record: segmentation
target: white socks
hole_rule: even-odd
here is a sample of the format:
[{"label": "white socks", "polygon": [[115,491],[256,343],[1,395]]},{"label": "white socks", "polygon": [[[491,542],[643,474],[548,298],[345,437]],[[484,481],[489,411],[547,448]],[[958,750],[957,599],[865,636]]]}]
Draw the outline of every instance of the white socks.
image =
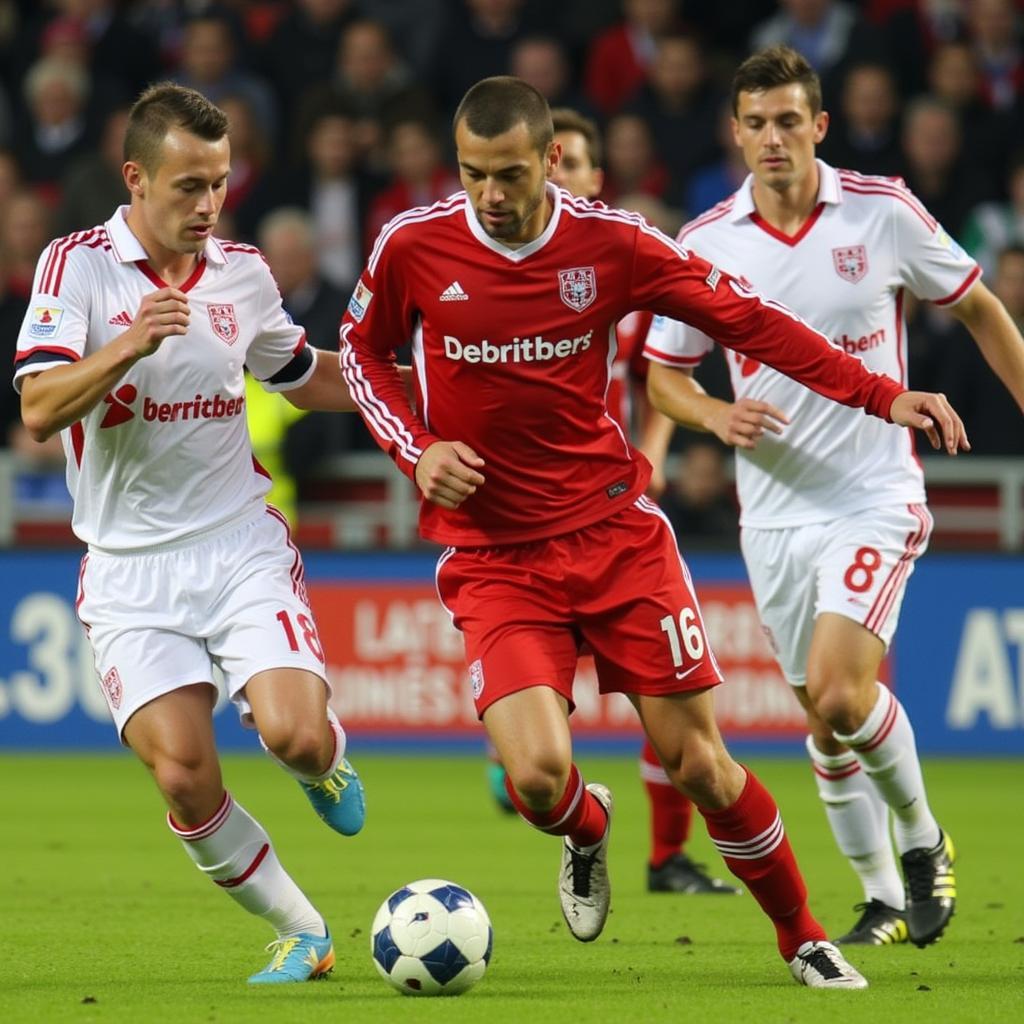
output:
[{"label": "white socks", "polygon": [[904,888],[897,866],[888,829],[888,808],[870,779],[866,776],[853,752],[847,751],[838,755],[827,755],[816,749],[812,736],[807,736],[806,747],[814,769],[819,795],[824,804],[828,820],[839,849],[847,858],[861,881],[867,900],[877,899],[889,906],[900,910],[904,908]]},{"label": "white socks", "polygon": [[837,740],[850,748],[894,815],[894,835],[897,848],[901,854],[916,848],[933,848],[939,841],[940,829],[928,806],[913,730],[908,717],[896,697],[878,682],[878,699],[861,728],[849,736],[834,734]]},{"label": "white socks", "polygon": [[247,911],[266,920],[276,931],[279,937],[300,933],[327,934],[325,921],[280,864],[266,830],[225,792],[223,802],[211,818],[192,829],[181,828],[168,813],[167,822],[172,831],[182,841],[187,853],[200,869]]}]

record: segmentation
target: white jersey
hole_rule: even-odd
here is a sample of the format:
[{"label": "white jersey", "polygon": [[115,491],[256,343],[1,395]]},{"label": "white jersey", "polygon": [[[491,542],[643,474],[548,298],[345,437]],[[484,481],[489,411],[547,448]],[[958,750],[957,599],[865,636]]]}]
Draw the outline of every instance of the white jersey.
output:
[{"label": "white jersey", "polygon": [[[678,241],[744,280],[756,290],[786,305],[848,352],[859,357],[869,370],[886,374],[906,386],[906,331],[903,312],[904,290],[942,306],[958,302],[982,272],[975,262],[956,244],[901,181],[835,169],[819,160],[819,203],[802,229],[792,238],[780,234],[758,215],[753,200],[751,175],[734,195],[683,227]],[[785,527],[829,520],[870,507],[924,503],[923,475],[913,447],[913,433],[829,401],[774,370],[730,350],[726,355],[735,396],[769,402],[792,420],[779,436],[767,432],[753,450],[736,449],[737,483],[742,525],[759,528]],[[692,327],[658,317],[648,335],[644,355],[655,361],[682,368],[696,367],[715,341]]]},{"label": "white jersey", "polygon": [[[277,286],[258,250],[250,246],[210,239],[193,275],[179,289],[187,294],[191,316],[187,335],[168,337],[154,354],[135,363],[107,396],[80,421],[61,432],[67,463],[67,483],[74,501],[73,530],[88,545],[115,552],[175,543],[253,514],[263,502],[271,480],[252,455],[244,408],[244,367],[273,392],[303,385],[316,366],[303,332],[283,311]],[[15,363],[15,387],[24,375],[80,360],[124,334],[145,295],[165,286],[146,261],[146,252],[125,221],[127,207],[121,207],[106,224],[53,241],[40,256],[28,310],[19,335]]]}]

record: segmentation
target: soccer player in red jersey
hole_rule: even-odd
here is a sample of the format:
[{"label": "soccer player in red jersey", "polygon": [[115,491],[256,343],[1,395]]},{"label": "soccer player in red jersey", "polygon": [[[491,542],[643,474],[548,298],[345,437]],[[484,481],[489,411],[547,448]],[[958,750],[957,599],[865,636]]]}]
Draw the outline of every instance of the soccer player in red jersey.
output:
[{"label": "soccer player in red jersey", "polygon": [[[638,765],[650,812],[650,854],[645,878],[650,891],[695,894],[737,894],[741,890],[711,875],[685,853],[684,847],[690,833],[693,803],[672,784],[650,741],[645,738]],[[644,341],[653,316],[648,312],[633,311],[616,324],[616,348],[607,395],[608,412],[629,436],[635,429],[639,448],[652,465],[652,478],[646,493],[656,499],[664,488],[664,462],[674,422],[653,408],[646,397],[647,361],[643,354]],[[574,196],[595,200],[600,194],[603,183],[601,140],[597,124],[572,109],[552,109],[553,140],[561,148],[561,157],[550,180]],[[503,808],[515,810],[505,788],[505,770],[493,752],[489,776],[496,799]]]},{"label": "soccer player in red jersey", "polygon": [[[806,890],[773,799],[755,775],[731,759],[716,728],[711,690],[722,678],[708,644],[692,583],[665,516],[644,494],[651,468],[608,414],[605,400],[618,320],[634,309],[647,309],[695,324],[829,396],[904,425],[920,427],[951,452],[967,445],[961,422],[941,396],[905,390],[890,378],[871,374],[784,308],[762,299],[723,271],[677,245],[637,217],[573,196],[548,182],[560,159],[547,104],[537,91],[516,79],[501,77],[479,81],[462,99],[453,124],[464,193],[397,217],[383,228],[341,324],[341,364],[353,396],[377,440],[422,492],[420,535],[446,545],[437,567],[438,594],[463,634],[477,711],[508,772],[508,793],[526,822],[563,839],[559,893],[567,926],[581,942],[597,939],[608,915],[610,893],[606,859],[613,797],[603,785],[584,782],[572,759],[569,717],[577,653],[584,642],[594,654],[601,690],[626,692],[672,781],[695,802],[718,849],[773,922],[782,954],[798,982],[815,987],[865,987],[866,981],[841,957],[807,907]],[[412,336],[417,409],[414,413],[394,364],[393,349]]]}]

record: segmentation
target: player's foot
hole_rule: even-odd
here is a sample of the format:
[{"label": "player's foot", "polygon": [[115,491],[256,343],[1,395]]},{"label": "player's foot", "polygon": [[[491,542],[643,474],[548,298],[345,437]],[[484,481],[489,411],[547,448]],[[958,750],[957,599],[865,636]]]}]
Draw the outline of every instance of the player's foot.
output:
[{"label": "player's foot", "polygon": [[365,821],[365,797],[363,787],[358,775],[347,759],[343,758],[332,775],[318,783],[299,782],[318,816],[337,832],[347,836],[354,835],[360,831]]},{"label": "player's foot", "polygon": [[335,962],[332,941],[329,934],[322,937],[307,933],[301,933],[297,935],[280,938],[270,943],[267,947],[273,954],[271,961],[265,969],[251,976],[248,980],[250,984],[278,984],[300,982],[325,978],[332,972]]},{"label": "player's foot", "polygon": [[719,879],[709,876],[704,869],[704,865],[696,863],[681,852],[670,856],[664,863],[657,867],[647,866],[647,887],[650,892],[670,892],[690,894],[716,893],[723,894],[741,894],[742,890]]},{"label": "player's foot", "polygon": [[559,885],[559,893],[563,915],[573,936],[583,942],[593,941],[599,936],[604,926],[610,908],[610,885],[607,868],[607,853],[613,804],[611,792],[602,784],[592,783],[585,788],[602,804],[608,816],[608,820],[603,837],[596,848],[587,853],[582,852],[573,845],[568,837],[564,837]]},{"label": "player's foot", "polygon": [[510,813],[515,813],[516,809],[509,796],[505,786],[506,772],[501,763],[489,762],[487,766],[488,782],[493,799],[501,810]]},{"label": "player's foot", "polygon": [[954,868],[955,850],[949,836],[940,830],[939,843],[932,849],[912,849],[901,856],[907,901],[906,918],[910,941],[922,948],[938,940],[943,933],[955,911],[956,889]]},{"label": "player's foot", "polygon": [[857,904],[854,909],[863,913],[849,932],[834,940],[836,945],[882,945],[904,943],[909,939],[905,912],[891,907],[876,898],[868,902]]},{"label": "player's foot", "polygon": [[836,946],[826,940],[804,942],[798,950],[796,955],[789,963],[790,970],[797,982],[808,987],[820,988],[864,989],[868,987],[868,982],[856,969],[846,961]]}]

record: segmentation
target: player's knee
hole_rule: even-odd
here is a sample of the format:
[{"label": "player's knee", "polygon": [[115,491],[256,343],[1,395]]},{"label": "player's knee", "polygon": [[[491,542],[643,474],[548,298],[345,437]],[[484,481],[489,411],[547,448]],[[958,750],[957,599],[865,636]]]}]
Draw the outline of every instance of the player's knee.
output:
[{"label": "player's knee", "polygon": [[291,768],[316,774],[322,769],[326,739],[325,729],[318,723],[304,723],[300,722],[283,724],[260,733],[269,751],[279,760]]},{"label": "player's knee", "polygon": [[814,709],[818,717],[832,732],[842,735],[855,733],[862,723],[863,716],[860,710],[858,698],[860,687],[857,680],[838,676],[834,676],[817,688],[813,695]]},{"label": "player's knee", "polygon": [[683,790],[697,803],[702,806],[718,806],[722,801],[727,785],[727,779],[720,751],[714,744],[687,745],[685,757],[679,766],[678,773],[675,777]]},{"label": "player's knee", "polygon": [[540,762],[536,762],[529,765],[519,766],[509,771],[509,778],[513,787],[529,809],[539,811],[548,810],[555,806],[563,794],[567,780],[567,772],[559,770],[557,766]]},{"label": "player's knee", "polygon": [[173,808],[192,809],[203,803],[210,781],[210,770],[202,757],[186,755],[156,757],[151,769],[157,785],[169,805]]}]

